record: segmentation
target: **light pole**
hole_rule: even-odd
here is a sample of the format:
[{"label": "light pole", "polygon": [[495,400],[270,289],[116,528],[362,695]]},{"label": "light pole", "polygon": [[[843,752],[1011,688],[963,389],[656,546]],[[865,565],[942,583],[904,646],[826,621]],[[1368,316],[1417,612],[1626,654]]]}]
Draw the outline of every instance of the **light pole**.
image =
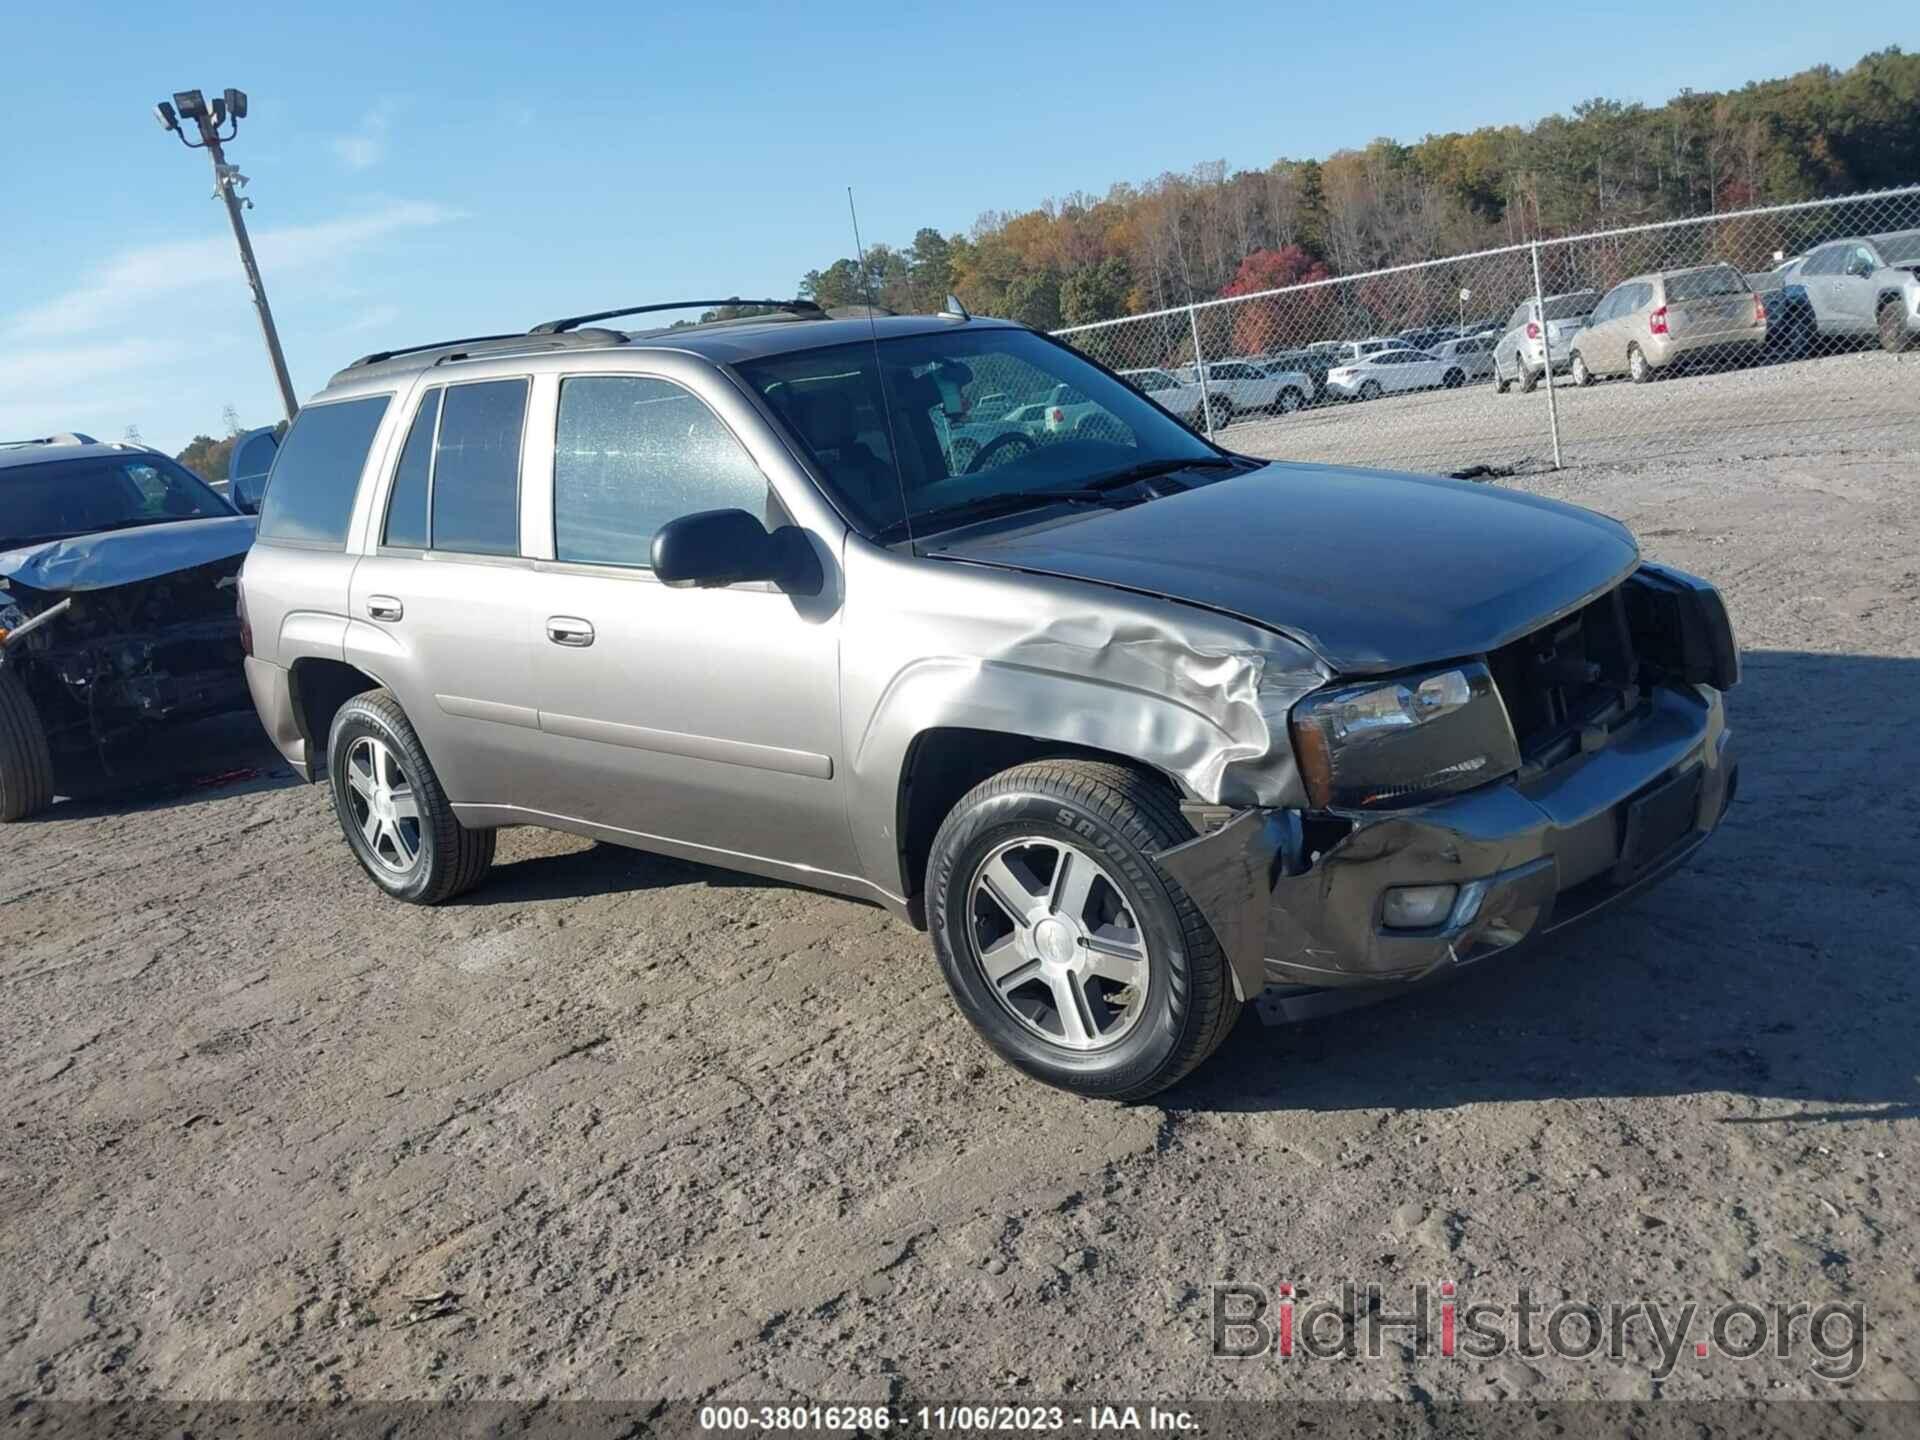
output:
[{"label": "light pole", "polygon": [[[247,115],[247,97],[244,91],[230,88],[209,103],[198,89],[175,93],[171,103],[162,100],[153,111],[163,128],[177,135],[186,147],[207,149],[212,162],[216,185],[215,197],[224,201],[261,326],[288,421],[292,421],[299,409],[262,279],[242,215],[242,204],[250,208],[252,201],[239,198],[238,191],[248,179],[225,160],[222,144],[234,138],[239,120]],[[181,122],[186,121],[197,129],[199,140],[191,139]],[[219,133],[222,124],[229,128],[224,136]]]}]

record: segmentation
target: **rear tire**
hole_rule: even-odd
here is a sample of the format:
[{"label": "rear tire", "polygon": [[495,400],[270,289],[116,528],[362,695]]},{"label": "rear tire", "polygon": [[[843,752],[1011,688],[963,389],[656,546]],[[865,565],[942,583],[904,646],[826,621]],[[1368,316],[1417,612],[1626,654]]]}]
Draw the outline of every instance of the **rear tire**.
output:
[{"label": "rear tire", "polygon": [[1571,362],[1571,376],[1576,386],[1584,388],[1592,384],[1594,378],[1587,366],[1583,355],[1575,350]]},{"label": "rear tire", "polygon": [[1541,379],[1541,373],[1533,370],[1522,361],[1520,368],[1519,389],[1521,394],[1531,394],[1537,387]]},{"label": "rear tire", "polygon": [[[957,1007],[1004,1060],[1039,1081],[1089,1097],[1131,1102],[1174,1084],[1211,1055],[1230,1032],[1241,1011],[1223,954],[1209,926],[1184,891],[1150,857],[1193,836],[1170,791],[1138,771],[1104,762],[1049,759],[1014,767],[976,786],[949,813],[932,844],[926,880],[928,926],[938,960]],[[1088,888],[1074,893],[1070,878],[1085,878]]]},{"label": "rear tire", "polygon": [[36,815],[50,806],[53,796],[53,773],[51,755],[43,724],[32,699],[20,677],[10,671],[0,669],[0,823],[11,823]]},{"label": "rear tire", "polygon": [[1637,345],[1629,345],[1628,354],[1628,369],[1631,380],[1637,384],[1649,383],[1655,376],[1654,368]]},{"label": "rear tire", "polygon": [[1466,377],[1464,371],[1456,368],[1447,371],[1443,378],[1443,387],[1449,389],[1460,388],[1464,385]]},{"label": "rear tire", "polygon": [[371,690],[354,696],[339,708],[328,739],[329,783],[344,836],[363,869],[390,896],[412,904],[436,905],[465,893],[481,883],[493,861],[497,837],[494,829],[468,829],[458,821],[422,746],[396,698],[387,690]]},{"label": "rear tire", "polygon": [[1305,407],[1306,401],[1304,395],[1296,388],[1289,386],[1282,390],[1276,401],[1276,411],[1281,414],[1291,414]]},{"label": "rear tire", "polygon": [[1888,301],[1883,303],[1878,312],[1877,327],[1880,342],[1883,349],[1890,353],[1901,353],[1913,347],[1916,338],[1908,328],[1899,301]]},{"label": "rear tire", "polygon": [[1372,380],[1367,380],[1359,387],[1358,398],[1363,401],[1372,401],[1381,398],[1384,392],[1379,382]]},{"label": "rear tire", "polygon": [[1235,410],[1231,401],[1226,397],[1217,395],[1209,397],[1207,404],[1212,417],[1212,424],[1215,429],[1222,429],[1231,424],[1235,417]]}]

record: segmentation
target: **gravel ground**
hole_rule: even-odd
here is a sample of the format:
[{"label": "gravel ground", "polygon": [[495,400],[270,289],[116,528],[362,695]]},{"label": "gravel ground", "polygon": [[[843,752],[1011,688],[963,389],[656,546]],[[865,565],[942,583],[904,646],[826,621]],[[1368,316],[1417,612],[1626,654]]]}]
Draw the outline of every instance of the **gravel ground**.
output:
[{"label": "gravel ground", "polygon": [[[1920,762],[1920,573],[1910,448],[1827,449],[1814,457],[1584,469],[1513,482],[1625,517],[1650,553],[1720,582],[1749,653],[1730,711],[1743,753],[1743,790],[1725,829],[1686,873],[1536,960],[1478,970],[1450,987],[1293,1029],[1246,1022],[1206,1070],[1155,1104],[1120,1109],[1044,1090],[992,1061],[949,1004],[921,936],[861,905],[533,830],[508,832],[492,883],[466,902],[427,912],[383,902],[351,862],[321,789],[293,784],[247,722],[204,735],[179,774],[265,771],[73,802],[0,836],[0,1068],[8,1118],[0,1145],[0,1375],[10,1399],[782,1398],[1307,1397],[1491,1398],[1920,1397],[1920,1167],[1912,776]],[[1575,1300],[1859,1304],[1867,1324],[1857,1376],[1818,1378],[1803,1340],[1787,1358],[1682,1357],[1664,1380],[1645,1327],[1629,1329],[1626,1359],[1539,1357],[1211,1358],[1211,1284],[1383,1285],[1385,1310],[1406,1310],[1416,1282],[1456,1282],[1460,1301]]]},{"label": "gravel ground", "polygon": [[[1573,466],[1631,462],[1724,461],[1759,456],[1819,456],[1837,448],[1867,444],[1911,452],[1920,447],[1920,351],[1898,356],[1873,349],[1788,364],[1677,374],[1644,386],[1617,379],[1578,389],[1562,376],[1554,394],[1564,464]],[[1547,391],[1497,393],[1488,381],[1461,388],[1391,396],[1374,402],[1325,405],[1284,417],[1252,416],[1231,425],[1217,438],[1234,449],[1295,459],[1447,472],[1478,463],[1546,470],[1553,455]]]}]

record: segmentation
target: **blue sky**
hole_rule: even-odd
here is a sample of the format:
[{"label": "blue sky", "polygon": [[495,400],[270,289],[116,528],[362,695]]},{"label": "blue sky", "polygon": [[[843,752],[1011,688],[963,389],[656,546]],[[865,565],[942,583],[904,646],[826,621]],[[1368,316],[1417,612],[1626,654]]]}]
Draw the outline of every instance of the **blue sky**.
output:
[{"label": "blue sky", "polygon": [[229,156],[252,178],[250,219],[299,394],[359,353],[387,345],[525,326],[557,314],[676,296],[791,293],[804,270],[850,252],[844,187],[855,186],[865,239],[904,243],[921,224],[963,231],[982,213],[1222,158],[1235,167],[1485,123],[1527,122],[1596,94],[1658,102],[1684,86],[1712,90],[1920,40],[1920,11],[1783,4],[1377,5],[990,3],[914,8],[835,4],[496,6],[29,6],[7,19],[9,115],[0,168],[9,213],[0,244],[0,438],[76,427],[117,438],[129,424],[169,451],[219,424],[229,402],[248,425],[279,418],[263,349],[205,157],[160,131],[148,108],[178,88],[245,88],[252,110]]}]

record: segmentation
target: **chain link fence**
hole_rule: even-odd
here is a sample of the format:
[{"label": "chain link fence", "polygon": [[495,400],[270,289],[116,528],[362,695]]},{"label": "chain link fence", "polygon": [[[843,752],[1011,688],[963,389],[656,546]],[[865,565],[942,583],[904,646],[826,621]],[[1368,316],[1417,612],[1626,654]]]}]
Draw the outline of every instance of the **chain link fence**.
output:
[{"label": "chain link fence", "polygon": [[1222,299],[1054,332],[1229,448],[1272,457],[1445,473],[1798,453],[1878,445],[1920,445],[1920,185],[1904,189],[1564,237]]}]

